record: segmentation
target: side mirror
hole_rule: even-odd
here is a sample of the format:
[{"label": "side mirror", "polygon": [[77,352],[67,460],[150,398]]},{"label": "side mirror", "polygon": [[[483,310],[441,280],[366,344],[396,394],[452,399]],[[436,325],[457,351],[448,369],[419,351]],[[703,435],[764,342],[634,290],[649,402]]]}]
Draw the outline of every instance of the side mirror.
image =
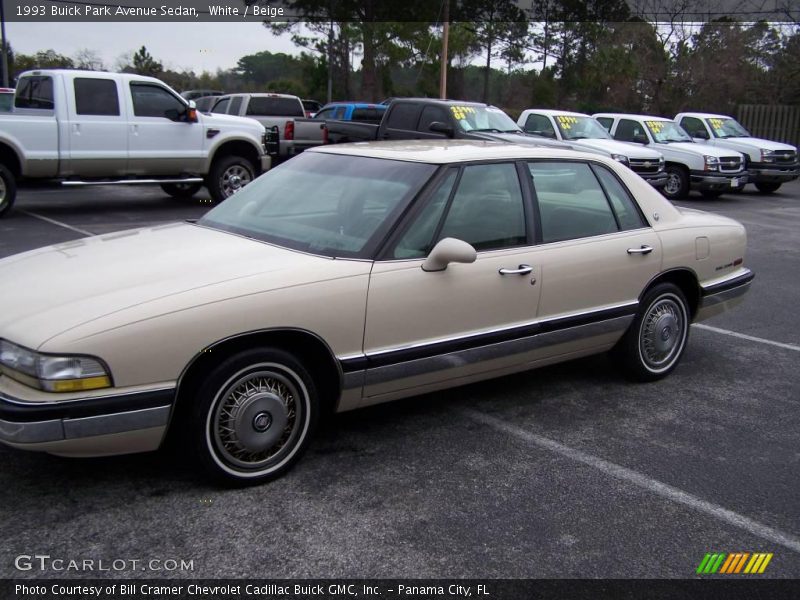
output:
[{"label": "side mirror", "polygon": [[707,131],[703,129],[699,129],[694,132],[693,131],[692,137],[696,139],[707,140],[711,139]]},{"label": "side mirror", "polygon": [[176,109],[169,109],[164,112],[165,119],[166,118],[172,121],[179,121],[181,113]]},{"label": "side mirror", "polygon": [[466,264],[473,263],[477,257],[477,252],[471,245],[464,241],[453,238],[444,238],[435,245],[422,265],[422,269],[427,272],[444,271],[450,263],[462,263]]},{"label": "side mirror", "polygon": [[649,141],[646,135],[640,134],[638,135],[634,135],[632,139],[632,142],[640,144],[646,145],[650,142]]},{"label": "side mirror", "polygon": [[443,134],[451,138],[454,134],[454,130],[451,126],[439,121],[433,121],[429,126],[429,131]]}]

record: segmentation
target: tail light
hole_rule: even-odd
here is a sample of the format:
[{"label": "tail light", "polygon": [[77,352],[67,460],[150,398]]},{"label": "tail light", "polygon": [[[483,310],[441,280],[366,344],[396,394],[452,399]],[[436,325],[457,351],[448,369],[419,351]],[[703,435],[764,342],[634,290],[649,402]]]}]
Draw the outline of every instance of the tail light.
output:
[{"label": "tail light", "polygon": [[294,121],[287,121],[285,125],[284,132],[284,140],[294,140]]}]

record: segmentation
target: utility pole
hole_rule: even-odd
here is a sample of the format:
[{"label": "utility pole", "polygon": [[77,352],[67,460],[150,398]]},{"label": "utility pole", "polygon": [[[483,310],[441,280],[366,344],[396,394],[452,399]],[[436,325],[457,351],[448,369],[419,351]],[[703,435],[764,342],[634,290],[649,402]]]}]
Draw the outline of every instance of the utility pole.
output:
[{"label": "utility pole", "polygon": [[449,0],[443,0],[444,4],[443,17],[443,28],[442,47],[440,71],[440,98],[444,100],[447,96],[447,76],[448,54],[449,28]]},{"label": "utility pole", "polygon": [[8,88],[9,86],[8,59],[8,47],[5,30],[4,4],[3,0],[0,0],[0,34],[2,37],[2,47],[1,51],[2,57],[2,70],[3,74],[2,79],[2,86]]},{"label": "utility pole", "polygon": [[333,18],[331,14],[331,20],[329,25],[328,40],[328,54],[327,58],[328,66],[327,91],[327,103],[332,103],[333,71],[333,51],[334,31]]}]

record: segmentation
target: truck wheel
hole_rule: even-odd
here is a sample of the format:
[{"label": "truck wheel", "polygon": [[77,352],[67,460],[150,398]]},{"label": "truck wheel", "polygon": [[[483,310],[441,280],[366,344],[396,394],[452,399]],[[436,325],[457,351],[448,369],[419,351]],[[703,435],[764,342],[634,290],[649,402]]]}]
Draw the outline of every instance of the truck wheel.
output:
[{"label": "truck wheel", "polygon": [[16,184],[13,174],[4,166],[0,164],[0,218],[10,211],[14,203],[16,195]]},{"label": "truck wheel", "polygon": [[667,181],[661,191],[665,197],[671,200],[683,199],[689,194],[689,179],[688,174],[684,168],[674,165],[668,165],[665,170],[667,174]]},{"label": "truck wheel", "polygon": [[772,193],[776,191],[781,187],[782,183],[770,182],[760,182],[755,184],[756,188],[763,194],[767,194]]},{"label": "truck wheel", "polygon": [[190,430],[195,453],[207,474],[223,483],[243,485],[257,484],[280,476],[292,467],[306,448],[315,428],[319,412],[319,404],[313,379],[300,361],[293,355],[277,348],[264,347],[244,351],[224,360],[211,371],[201,385],[193,407]]},{"label": "truck wheel", "polygon": [[160,185],[162,190],[169,195],[175,198],[186,199],[190,198],[202,188],[202,183],[166,183]]},{"label": "truck wheel", "polygon": [[212,165],[206,185],[214,202],[220,202],[229,197],[254,180],[255,176],[255,168],[245,157],[230,155],[216,159]]}]

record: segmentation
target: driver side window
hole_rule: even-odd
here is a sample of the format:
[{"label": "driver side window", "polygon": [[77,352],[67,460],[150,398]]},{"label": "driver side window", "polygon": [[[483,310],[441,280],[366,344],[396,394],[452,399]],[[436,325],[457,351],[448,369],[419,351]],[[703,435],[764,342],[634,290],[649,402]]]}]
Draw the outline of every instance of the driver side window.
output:
[{"label": "driver side window", "polygon": [[549,118],[544,115],[532,114],[527,117],[524,130],[529,133],[550,138],[556,138],[556,134],[553,126]]},{"label": "driver side window", "polygon": [[145,84],[131,83],[130,86],[134,111],[134,115],[138,117],[157,117],[168,118],[166,112],[174,109],[179,114],[185,111],[186,107],[183,103],[165,89],[155,85]]}]

